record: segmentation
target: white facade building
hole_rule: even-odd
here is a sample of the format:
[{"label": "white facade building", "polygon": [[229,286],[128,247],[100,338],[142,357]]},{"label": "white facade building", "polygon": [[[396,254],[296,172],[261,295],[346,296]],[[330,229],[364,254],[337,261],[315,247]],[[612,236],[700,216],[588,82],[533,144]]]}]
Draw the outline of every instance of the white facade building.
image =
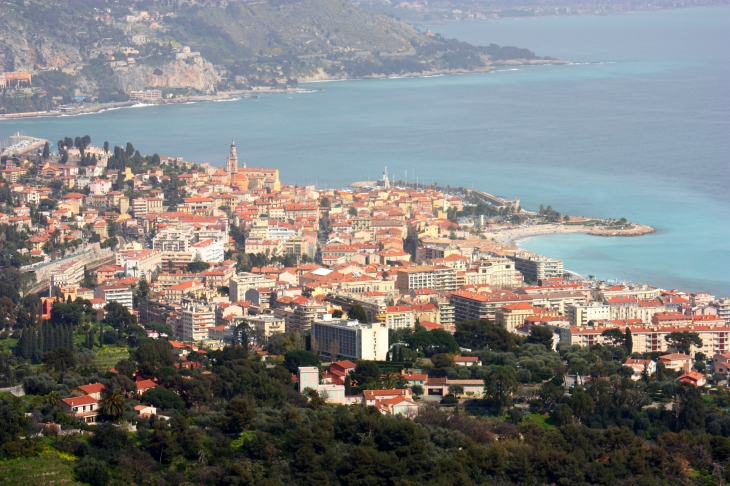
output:
[{"label": "white facade building", "polygon": [[611,319],[611,308],[609,305],[599,302],[592,302],[580,304],[576,303],[565,306],[566,316],[569,318],[571,325],[580,327],[587,325],[589,321],[607,321]]},{"label": "white facade building", "polygon": [[193,258],[198,257],[203,262],[220,262],[224,261],[224,254],[225,252],[223,240],[211,239],[206,239],[190,245],[193,253]]},{"label": "white facade building", "polygon": [[94,298],[103,299],[108,303],[111,302],[116,302],[124,306],[130,310],[133,310],[133,294],[131,289],[122,285],[103,285],[95,288],[94,291]]},{"label": "white facade building", "polygon": [[182,331],[181,339],[185,341],[199,341],[208,339],[209,335],[209,330],[215,328],[215,311],[213,307],[203,303],[190,301],[182,304],[183,308],[180,314],[180,320]]},{"label": "white facade building", "polygon": [[384,323],[363,324],[355,320],[337,320],[327,319],[325,314],[325,320],[317,320],[312,323],[312,336],[317,341],[321,354],[341,356],[354,359],[371,360],[385,360],[388,349],[388,328]]}]

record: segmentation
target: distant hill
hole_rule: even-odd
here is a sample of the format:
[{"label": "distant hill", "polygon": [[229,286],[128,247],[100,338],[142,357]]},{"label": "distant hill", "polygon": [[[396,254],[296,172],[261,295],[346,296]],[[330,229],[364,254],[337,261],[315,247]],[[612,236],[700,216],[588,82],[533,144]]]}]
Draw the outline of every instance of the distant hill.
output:
[{"label": "distant hill", "polygon": [[193,2],[172,6],[175,2],[158,0],[105,2],[101,0],[27,0],[0,4],[0,69],[7,72],[24,71],[34,73],[33,93],[3,93],[0,108],[5,112],[44,109],[82,99],[104,102],[126,100],[130,91],[154,87],[170,94],[224,91],[263,86],[293,86],[303,80],[486,70],[494,62],[540,60],[529,50],[494,45],[481,47],[426,34],[390,16],[367,11],[343,0],[277,0],[246,2],[231,1],[224,7],[217,6],[220,2]]}]

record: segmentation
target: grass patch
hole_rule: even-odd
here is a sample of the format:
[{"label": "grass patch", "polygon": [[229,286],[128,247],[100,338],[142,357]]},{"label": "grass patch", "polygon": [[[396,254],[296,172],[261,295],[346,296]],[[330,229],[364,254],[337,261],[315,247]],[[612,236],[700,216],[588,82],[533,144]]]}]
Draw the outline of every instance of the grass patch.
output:
[{"label": "grass patch", "polygon": [[52,452],[48,452],[36,457],[21,458],[4,461],[0,461],[0,483],[10,486],[40,485],[62,484],[67,485],[82,485],[75,480],[73,469],[75,463]]},{"label": "grass patch", "polygon": [[551,429],[556,428],[557,424],[553,418],[546,414],[534,413],[530,413],[528,420],[530,422],[535,423],[544,428]]},{"label": "grass patch", "polygon": [[115,345],[106,345],[101,349],[97,349],[93,361],[97,368],[101,371],[106,371],[114,367],[119,361],[130,357],[129,350],[128,348]]},{"label": "grass patch", "polygon": [[12,354],[13,350],[17,345],[20,339],[7,338],[9,339],[4,339],[0,340],[0,354]]},{"label": "grass patch", "polygon": [[253,440],[254,436],[254,433],[249,431],[243,431],[240,437],[231,442],[231,448],[235,450],[240,448],[247,442]]},{"label": "grass patch", "polygon": [[568,226],[594,226],[596,225],[600,222],[596,220],[588,220],[590,221],[576,222],[569,222],[565,224]]}]

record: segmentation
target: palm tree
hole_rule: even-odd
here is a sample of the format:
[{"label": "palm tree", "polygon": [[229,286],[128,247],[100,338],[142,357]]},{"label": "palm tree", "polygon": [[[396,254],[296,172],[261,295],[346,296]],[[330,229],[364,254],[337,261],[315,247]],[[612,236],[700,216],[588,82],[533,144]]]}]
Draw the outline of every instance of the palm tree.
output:
[{"label": "palm tree", "polygon": [[110,389],[105,393],[101,403],[100,401],[102,414],[115,420],[122,415],[125,409],[123,399],[120,393],[115,389]]},{"label": "palm tree", "polygon": [[394,373],[386,373],[383,379],[383,387],[386,389],[390,390],[395,388],[396,376]]},{"label": "palm tree", "polygon": [[51,391],[46,398],[48,403],[52,406],[55,407],[59,405],[60,404],[61,398],[58,392],[56,391]]}]

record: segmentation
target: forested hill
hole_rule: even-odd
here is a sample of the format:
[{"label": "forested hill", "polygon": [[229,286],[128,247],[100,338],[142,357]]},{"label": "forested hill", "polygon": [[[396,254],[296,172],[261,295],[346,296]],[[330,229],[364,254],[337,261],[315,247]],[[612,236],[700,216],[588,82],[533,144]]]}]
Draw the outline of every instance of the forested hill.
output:
[{"label": "forested hill", "polygon": [[364,10],[344,0],[328,0],[197,2],[110,0],[27,0],[0,2],[0,72],[31,72],[34,76],[33,86],[45,93],[47,104],[53,96],[66,103],[81,95],[96,101],[123,101],[130,91],[148,88],[202,92],[260,86],[296,85],[298,80],[413,74],[459,70],[483,70],[495,61],[514,60],[534,61],[538,59],[530,50],[495,46],[478,47],[424,33],[392,17]]}]

